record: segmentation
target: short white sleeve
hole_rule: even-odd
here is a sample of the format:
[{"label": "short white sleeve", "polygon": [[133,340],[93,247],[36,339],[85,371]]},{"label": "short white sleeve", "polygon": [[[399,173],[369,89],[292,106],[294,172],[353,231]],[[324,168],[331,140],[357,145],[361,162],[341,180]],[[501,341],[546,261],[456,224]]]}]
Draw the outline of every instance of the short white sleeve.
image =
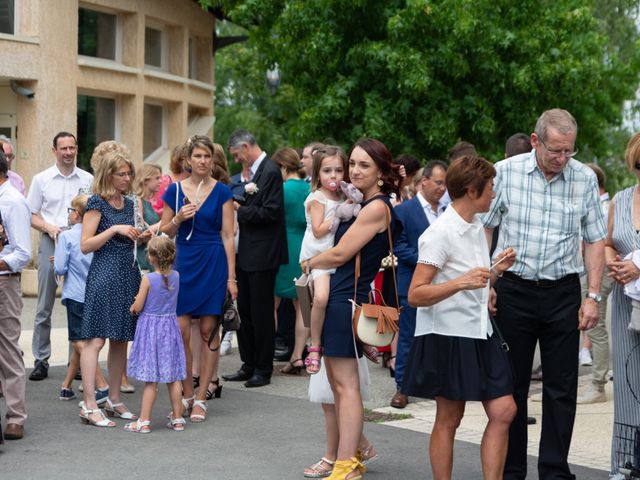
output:
[{"label": "short white sleeve", "polygon": [[310,193],[305,200],[304,204],[305,208],[306,209],[307,209],[310,203],[310,202],[315,201],[325,206],[326,207],[328,200],[320,190],[315,190]]},{"label": "short white sleeve", "polygon": [[419,237],[418,244],[418,263],[432,265],[440,269],[447,261],[449,254],[447,247],[447,238],[446,231],[439,229],[435,224],[430,228],[426,229],[424,233]]},{"label": "short white sleeve", "polygon": [[28,191],[27,199],[26,199],[30,210],[32,214],[36,214],[40,212],[43,203],[42,188],[40,184],[41,182],[41,175],[35,175]]}]

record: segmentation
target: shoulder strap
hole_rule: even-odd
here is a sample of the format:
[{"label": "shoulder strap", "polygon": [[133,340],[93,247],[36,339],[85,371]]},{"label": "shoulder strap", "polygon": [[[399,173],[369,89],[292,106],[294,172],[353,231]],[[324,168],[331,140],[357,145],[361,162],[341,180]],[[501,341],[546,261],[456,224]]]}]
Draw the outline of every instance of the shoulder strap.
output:
[{"label": "shoulder strap", "polygon": [[176,181],[176,193],[175,206],[174,215],[178,213],[179,196],[180,182],[179,180],[177,183]]}]

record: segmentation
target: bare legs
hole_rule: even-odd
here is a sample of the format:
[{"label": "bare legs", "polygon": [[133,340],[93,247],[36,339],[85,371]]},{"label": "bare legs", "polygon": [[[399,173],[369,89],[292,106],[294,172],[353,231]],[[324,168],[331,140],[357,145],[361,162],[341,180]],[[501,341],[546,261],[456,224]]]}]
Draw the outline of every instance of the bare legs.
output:
[{"label": "bare legs", "polygon": [[[329,295],[330,283],[331,276],[328,273],[315,276],[313,281],[314,291],[313,305],[311,311],[311,326],[310,330],[311,336],[311,346],[315,348],[321,347],[321,337],[324,323],[325,313]],[[308,357],[310,361],[315,360],[312,362],[307,362],[307,371],[310,373],[317,373],[320,369],[319,360],[322,354],[317,351],[310,351]]]},{"label": "bare legs", "polygon": [[[127,350],[127,341],[116,341],[109,339],[109,350],[107,359],[109,383],[110,387],[109,394],[110,401],[115,404],[120,403],[120,389],[123,376],[125,371]],[[127,410],[121,407],[116,409],[120,413]]]},{"label": "bare legs", "polygon": [[[81,363],[81,356],[85,345],[85,341],[71,341],[72,351],[66,376],[62,383],[62,387],[67,388],[71,388],[75,375]],[[108,387],[106,380],[99,365],[96,365],[96,369],[94,371],[95,385],[100,389]],[[96,361],[97,363],[97,356]]]},{"label": "bare legs", "polygon": [[[85,409],[94,410],[98,408],[95,397],[96,373],[98,366],[98,356],[105,343],[105,339],[97,338],[86,341],[80,358],[80,363],[82,374],[82,378],[84,402]],[[95,413],[90,416],[92,421],[100,421],[102,418],[101,414]]]},{"label": "bare legs", "polygon": [[337,455],[337,460],[348,460],[356,456],[356,452],[359,445],[363,430],[363,407],[360,392],[358,366],[356,358],[325,357],[325,363],[329,380],[335,399],[335,407],[339,436]]},{"label": "bare legs", "polygon": [[[153,382],[146,382],[144,387],[140,412],[139,421],[145,421],[150,420],[153,407],[157,394],[157,383]],[[179,381],[168,383],[167,386],[169,393],[173,410],[173,412],[180,412],[182,407],[181,402],[181,385]],[[179,418],[179,416],[174,414],[172,418]]]},{"label": "bare legs", "polygon": [[[484,433],[481,445],[481,456],[483,471],[483,479],[488,480],[497,480],[502,479],[507,450],[509,426],[516,412],[516,406],[512,396],[508,395],[483,402],[483,406],[488,417],[488,423]],[[456,431],[464,414],[465,402],[448,400],[442,397],[436,397],[437,408],[435,423],[430,437],[429,452],[434,480],[450,480],[452,475],[454,439]]]}]

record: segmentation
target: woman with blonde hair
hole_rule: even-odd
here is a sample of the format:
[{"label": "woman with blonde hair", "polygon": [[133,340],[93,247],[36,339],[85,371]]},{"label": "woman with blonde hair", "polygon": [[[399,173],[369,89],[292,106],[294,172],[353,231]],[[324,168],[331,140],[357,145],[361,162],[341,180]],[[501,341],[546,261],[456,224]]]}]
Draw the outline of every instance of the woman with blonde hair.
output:
[{"label": "woman with blonde hair", "polygon": [[295,149],[289,147],[285,147],[277,150],[271,157],[274,163],[280,167],[284,183],[283,187],[286,230],[289,259],[289,263],[280,266],[276,279],[275,288],[275,312],[277,312],[282,298],[291,299],[295,309],[295,342],[289,362],[279,372],[286,374],[299,374],[304,366],[303,355],[305,344],[309,336],[309,328],[305,327],[303,321],[294,283],[295,278],[300,277],[302,272],[298,262],[302,243],[306,228],[305,208],[304,202],[310,191],[309,184],[304,180],[306,173],[301,170],[300,158]]},{"label": "woman with blonde hair", "polygon": [[98,159],[98,166],[92,187],[94,194],[88,201],[84,218],[81,239],[81,251],[86,254],[93,251],[94,255],[87,277],[85,303],[81,334],[86,343],[81,359],[84,395],[80,416],[84,422],[101,427],[112,427],[116,424],[108,420],[97,406],[95,398],[95,375],[98,356],[105,343],[109,339],[108,371],[109,375],[110,393],[105,410],[108,415],[130,420],[137,419],[120,400],[120,388],[126,362],[127,342],[132,341],[134,337],[136,322],[129,309],[138,290],[141,279],[139,268],[133,254],[134,242],[140,237],[148,237],[151,232],[140,233],[134,226],[134,202],[128,197],[135,174],[135,169],[129,157],[119,151],[111,151]]},{"label": "woman with blonde hair", "polygon": [[[162,174],[162,170],[160,166],[156,164],[149,164],[145,163],[139,170],[135,183],[135,188],[136,200],[138,203],[139,221],[143,222],[141,226],[154,232],[159,228],[160,217],[155,211],[151,203],[159,190]],[[153,271],[152,267],[147,256],[147,242],[139,239],[137,249],[137,258],[141,269]]]}]

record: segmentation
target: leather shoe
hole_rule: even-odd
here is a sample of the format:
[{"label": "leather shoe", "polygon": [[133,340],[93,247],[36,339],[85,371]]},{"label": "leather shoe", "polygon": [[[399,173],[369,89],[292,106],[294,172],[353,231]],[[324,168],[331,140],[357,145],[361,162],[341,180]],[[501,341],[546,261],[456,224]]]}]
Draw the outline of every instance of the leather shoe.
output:
[{"label": "leather shoe", "polygon": [[274,353],[274,360],[279,362],[288,361],[291,357],[291,352],[288,348],[284,350],[275,350]]},{"label": "leather shoe", "polygon": [[43,363],[41,362],[36,364],[34,369],[32,371],[29,376],[29,380],[34,381],[39,381],[44,379],[48,377],[48,367]]},{"label": "leather shoe", "polygon": [[24,434],[24,427],[25,426],[13,423],[6,424],[4,435],[5,440],[18,440],[23,438]]},{"label": "leather shoe", "polygon": [[537,423],[537,419],[534,417],[528,416],[527,419],[527,425],[535,425]]},{"label": "leather shoe", "polygon": [[270,378],[259,374],[254,374],[254,375],[244,383],[245,387],[250,388],[261,387],[270,384]]},{"label": "leather shoe", "polygon": [[236,372],[232,374],[224,375],[222,375],[222,378],[227,381],[246,381],[253,377],[253,374],[241,368]]},{"label": "leather shoe", "polygon": [[390,401],[390,406],[398,409],[402,409],[405,408],[408,403],[409,403],[407,395],[403,394],[399,391],[397,391],[392,398],[391,403]]}]

